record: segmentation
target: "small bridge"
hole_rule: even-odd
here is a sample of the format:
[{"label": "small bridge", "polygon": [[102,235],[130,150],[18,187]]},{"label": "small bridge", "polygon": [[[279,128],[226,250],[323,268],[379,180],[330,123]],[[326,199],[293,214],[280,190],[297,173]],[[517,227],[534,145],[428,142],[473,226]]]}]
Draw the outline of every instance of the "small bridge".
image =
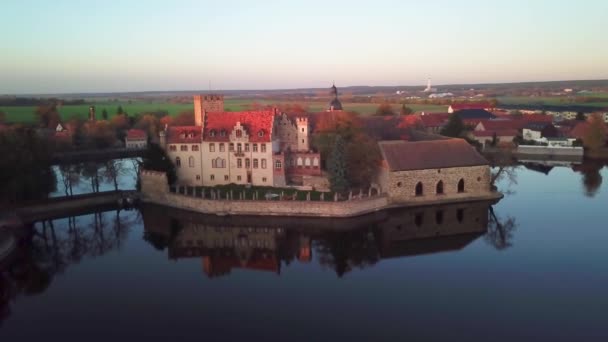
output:
[{"label": "small bridge", "polygon": [[96,162],[116,159],[143,157],[147,149],[145,148],[113,148],[109,149],[83,150],[56,153],[52,157],[51,162],[54,164],[60,164],[84,162]]},{"label": "small bridge", "polygon": [[15,212],[24,224],[39,221],[60,218],[70,216],[77,216],[102,211],[106,211],[120,208],[126,201],[135,201],[139,199],[139,193],[134,190],[118,190],[71,196],[58,197],[45,200],[28,203],[16,209]]}]

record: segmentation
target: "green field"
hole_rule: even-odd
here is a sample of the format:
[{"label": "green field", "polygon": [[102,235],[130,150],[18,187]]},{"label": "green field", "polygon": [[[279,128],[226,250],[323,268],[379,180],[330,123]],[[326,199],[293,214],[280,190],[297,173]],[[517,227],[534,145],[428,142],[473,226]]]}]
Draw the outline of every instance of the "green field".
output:
[{"label": "green field", "polygon": [[574,97],[569,98],[567,97],[538,97],[516,96],[512,96],[498,97],[497,99],[500,104],[513,105],[538,105],[561,106],[573,106],[600,107],[598,108],[608,107],[608,94],[604,93],[590,93],[583,96],[588,97],[605,98],[606,102],[594,102],[584,103],[576,102]]},{"label": "green field", "polygon": [[[110,118],[115,115],[118,106],[122,106],[123,110],[130,115],[141,113],[161,111],[166,111],[171,115],[175,115],[183,111],[193,109],[193,104],[189,103],[179,104],[163,102],[154,103],[144,102],[98,102],[94,103],[81,105],[69,105],[58,107],[62,120],[68,120],[73,117],[88,118],[88,107],[93,104],[96,108],[97,116],[99,120],[104,109],[107,111]],[[33,123],[35,120],[35,114],[36,106],[0,106],[0,111],[6,112],[6,121],[10,123]],[[378,106],[378,104],[361,103],[343,103],[344,109],[357,112],[363,115],[368,115],[373,114]],[[228,99],[225,103],[225,107],[227,111],[239,111],[248,109],[253,100],[235,99]],[[415,111],[424,111],[447,112],[447,106],[433,105],[413,105],[407,105]],[[326,110],[327,102],[293,102],[307,106],[310,111],[314,112]],[[264,105],[276,104],[277,101],[265,100],[255,102]],[[395,111],[399,111],[400,105],[394,105]]]}]

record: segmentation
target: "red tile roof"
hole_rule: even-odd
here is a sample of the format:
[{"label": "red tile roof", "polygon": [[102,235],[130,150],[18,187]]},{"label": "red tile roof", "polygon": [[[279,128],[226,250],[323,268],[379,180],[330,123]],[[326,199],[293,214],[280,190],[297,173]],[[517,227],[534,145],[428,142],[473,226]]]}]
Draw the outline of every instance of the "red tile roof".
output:
[{"label": "red tile roof", "polygon": [[510,120],[506,119],[494,120],[485,120],[481,120],[477,123],[483,125],[484,130],[489,131],[504,130],[508,129],[513,130],[518,130],[522,128],[529,123],[523,120]]},{"label": "red tile roof", "polygon": [[132,140],[143,140],[147,139],[147,135],[143,130],[137,129],[129,129],[127,132],[126,138]]},{"label": "red tile roof", "polygon": [[[204,141],[229,141],[229,136],[238,122],[242,125],[249,136],[250,141],[255,142],[270,142],[275,113],[273,110],[267,111],[254,111],[232,112],[210,112],[206,114],[206,119],[205,123],[204,136]],[[210,132],[214,132],[213,136]],[[223,136],[221,132],[225,132]]]},{"label": "red tile roof", "polygon": [[167,134],[167,142],[171,144],[180,143],[201,143],[201,126],[169,126]]},{"label": "red tile roof", "polygon": [[419,117],[423,125],[427,128],[436,127],[440,127],[446,124],[451,114],[447,113],[426,113],[419,115]]},{"label": "red tile roof", "polygon": [[453,111],[465,110],[472,109],[486,109],[494,107],[489,103],[487,102],[472,102],[470,103],[457,103],[451,104],[451,107]]},{"label": "red tile roof", "polygon": [[461,139],[446,139],[444,140],[436,140],[409,142],[405,141],[383,141],[378,143],[384,159],[391,171],[397,171],[416,170],[487,165],[488,163],[476,150],[465,141]]}]

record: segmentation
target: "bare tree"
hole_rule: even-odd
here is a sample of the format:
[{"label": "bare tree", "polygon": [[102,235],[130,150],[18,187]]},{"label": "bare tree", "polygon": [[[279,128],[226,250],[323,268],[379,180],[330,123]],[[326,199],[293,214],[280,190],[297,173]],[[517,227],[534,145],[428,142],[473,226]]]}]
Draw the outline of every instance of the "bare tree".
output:
[{"label": "bare tree", "polygon": [[512,241],[514,232],[517,227],[516,219],[510,216],[503,220],[495,214],[493,207],[489,206],[489,217],[488,228],[486,233],[484,239],[498,250],[503,250],[512,246]]}]

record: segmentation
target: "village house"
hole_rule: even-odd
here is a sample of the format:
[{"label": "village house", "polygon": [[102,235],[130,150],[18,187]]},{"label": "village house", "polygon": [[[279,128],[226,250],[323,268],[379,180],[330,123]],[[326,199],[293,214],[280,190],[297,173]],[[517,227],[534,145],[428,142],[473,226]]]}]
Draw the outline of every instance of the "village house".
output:
[{"label": "village house", "polygon": [[493,108],[492,104],[488,102],[484,102],[478,101],[479,102],[461,103],[455,103],[450,105],[448,109],[448,113],[453,113],[464,110],[480,110],[491,111]]},{"label": "village house", "polygon": [[442,139],[440,140],[414,141],[381,141],[379,145],[382,156],[382,162],[377,171],[376,181],[382,192],[388,195],[391,202],[420,202],[454,200],[487,196],[491,193],[490,176],[490,169],[487,161],[471,146],[463,139]]},{"label": "village house", "polygon": [[143,130],[137,129],[129,129],[125,137],[125,148],[147,148],[147,140],[148,136]]}]

